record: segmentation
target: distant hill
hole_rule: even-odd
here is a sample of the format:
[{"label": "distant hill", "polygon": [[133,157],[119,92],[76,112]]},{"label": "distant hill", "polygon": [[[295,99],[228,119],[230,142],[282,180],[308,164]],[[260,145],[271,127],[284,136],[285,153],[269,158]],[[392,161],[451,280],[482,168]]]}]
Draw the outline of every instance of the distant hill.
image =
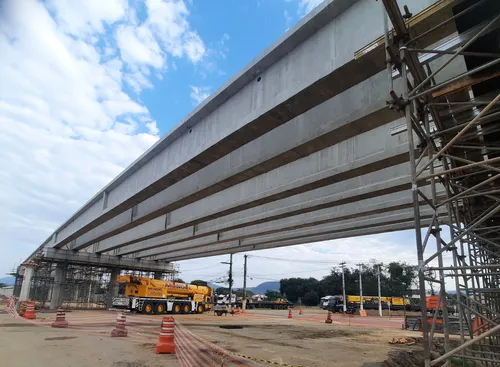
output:
[{"label": "distant hill", "polygon": [[7,285],[8,286],[13,286],[15,283],[15,277],[11,276],[8,277],[0,278],[0,283],[3,283]]},{"label": "distant hill", "polygon": [[255,287],[247,288],[251,291],[255,294],[265,294],[266,290],[279,291],[280,289],[280,282],[274,281],[270,281],[268,282],[264,282],[259,285]]},{"label": "distant hill", "polygon": [[208,282],[207,285],[213,288],[214,289],[220,288],[220,286],[216,284]]}]

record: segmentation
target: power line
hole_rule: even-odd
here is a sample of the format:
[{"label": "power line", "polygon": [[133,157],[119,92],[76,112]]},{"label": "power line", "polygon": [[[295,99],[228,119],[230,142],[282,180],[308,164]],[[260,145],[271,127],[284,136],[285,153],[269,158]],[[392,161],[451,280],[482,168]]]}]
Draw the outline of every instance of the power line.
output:
[{"label": "power line", "polygon": [[[315,269],[313,269],[302,271],[293,271],[282,273],[263,274],[259,274],[264,276],[283,275],[287,275],[291,274],[292,275],[298,273],[304,273],[317,271],[330,270],[333,268],[331,267],[327,268]],[[253,276],[250,274],[248,274],[248,276]]]},{"label": "power line", "polygon": [[266,259],[280,261],[292,262],[309,263],[329,264],[338,263],[338,262],[329,261],[311,260],[300,260],[292,259],[276,258],[264,256],[253,255],[249,255],[250,257]]}]

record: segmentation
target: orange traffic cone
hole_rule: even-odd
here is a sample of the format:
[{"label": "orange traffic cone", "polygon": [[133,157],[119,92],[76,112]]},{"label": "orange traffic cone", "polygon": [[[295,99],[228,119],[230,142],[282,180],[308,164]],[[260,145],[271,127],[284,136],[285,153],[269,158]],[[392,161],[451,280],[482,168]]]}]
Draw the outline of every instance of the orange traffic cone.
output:
[{"label": "orange traffic cone", "polygon": [[288,318],[291,319],[293,318],[292,310],[289,308]]},{"label": "orange traffic cone", "polygon": [[129,334],[125,326],[126,321],[126,317],[124,313],[122,312],[121,312],[117,314],[116,325],[115,329],[112,330],[111,335],[113,337],[125,337]]},{"label": "orange traffic cone", "polygon": [[35,303],[30,301],[27,302],[26,310],[24,314],[24,318],[29,319],[36,319],[35,308]]},{"label": "orange traffic cone", "polygon": [[299,315],[303,315],[303,311],[301,306],[300,305],[299,311]]},{"label": "orange traffic cone", "polygon": [[241,308],[239,307],[237,307],[236,311],[236,315],[241,315],[242,311],[241,313]]},{"label": "orange traffic cone", "polygon": [[328,311],[327,318],[326,317],[325,323],[331,324],[332,322],[332,312],[330,311]]},{"label": "orange traffic cone", "polygon": [[175,322],[174,318],[170,317],[163,317],[162,322],[159,339],[158,343],[156,347],[156,354],[164,353],[175,354],[174,334]]},{"label": "orange traffic cone", "polygon": [[61,308],[63,307],[58,307],[56,316],[56,320],[51,324],[52,327],[57,328],[66,328],[68,327],[68,323],[65,319],[65,311]]}]

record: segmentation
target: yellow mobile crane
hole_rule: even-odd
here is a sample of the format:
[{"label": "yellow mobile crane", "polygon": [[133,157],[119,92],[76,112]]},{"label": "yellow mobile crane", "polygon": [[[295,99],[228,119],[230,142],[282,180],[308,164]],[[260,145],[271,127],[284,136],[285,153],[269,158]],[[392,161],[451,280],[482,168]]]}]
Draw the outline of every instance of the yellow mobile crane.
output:
[{"label": "yellow mobile crane", "polygon": [[139,277],[131,275],[122,275],[117,278],[117,283],[125,283],[125,288],[124,295],[113,299],[113,307],[118,308],[123,308],[147,314],[180,313],[202,313],[212,308],[213,300],[213,291],[211,287],[207,286],[200,286],[163,280],[159,280],[143,277]]}]

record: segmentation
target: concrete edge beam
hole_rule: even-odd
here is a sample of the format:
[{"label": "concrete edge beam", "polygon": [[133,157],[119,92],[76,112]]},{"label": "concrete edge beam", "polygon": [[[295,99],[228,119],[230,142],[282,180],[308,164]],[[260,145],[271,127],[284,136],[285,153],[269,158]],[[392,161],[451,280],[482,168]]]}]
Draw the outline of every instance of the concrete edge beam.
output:
[{"label": "concrete edge beam", "polygon": [[[351,178],[370,173],[406,162],[408,158],[408,146],[405,136],[391,137],[390,130],[392,125],[397,125],[397,120],[392,123],[381,126],[371,131],[341,142],[335,145],[241,183],[169,213],[165,220],[148,238],[192,226],[198,223],[295,195]],[[95,241],[101,241],[110,237],[106,236],[95,238],[87,235],[76,241],[72,249],[79,250],[91,245]],[[116,240],[116,245],[123,246],[146,238],[137,238],[133,231],[129,231],[132,236],[128,241],[122,236]],[[377,144],[372,144],[375,139]]]},{"label": "concrete edge beam", "polygon": [[[197,253],[181,256],[172,256],[168,258],[168,261],[177,261],[221,255],[232,253],[237,253],[245,251],[253,251],[265,249],[282,247],[326,241],[345,238],[392,232],[411,229],[415,228],[415,223],[412,219],[412,221],[402,223],[398,225],[380,226],[370,229],[357,230],[328,235],[315,236],[298,240],[283,241],[264,244],[256,244],[241,246],[239,243],[220,251],[216,250],[206,252],[204,251],[198,251]],[[424,225],[429,225],[431,219],[424,219],[421,223]]]},{"label": "concrete edge beam", "polygon": [[412,199],[409,191],[395,194],[386,195],[336,207],[334,212],[330,209],[324,209],[316,212],[298,215],[275,221],[242,228],[234,231],[222,232],[217,237],[213,236],[207,236],[191,241],[177,243],[155,247],[154,249],[140,251],[133,254],[134,257],[149,257],[184,249],[204,247],[212,244],[230,242],[234,240],[241,240],[246,243],[247,239],[268,235],[274,235],[299,229],[306,230],[317,231],[327,227],[331,228],[333,223],[341,223],[338,225],[352,225],[353,220],[359,221],[368,218],[378,217],[383,214],[388,215],[395,215],[412,206]]},{"label": "concrete edge beam", "polygon": [[[350,221],[339,222],[332,225],[321,224],[311,227],[285,231],[270,235],[262,235],[240,240],[233,240],[221,243],[214,243],[207,245],[181,249],[147,257],[147,259],[161,260],[169,257],[208,251],[231,248],[235,242],[240,246],[248,246],[258,244],[264,244],[274,242],[297,240],[310,237],[330,234],[341,233],[348,231],[371,229],[381,226],[388,228],[391,225],[395,225],[412,220],[412,213],[411,208],[407,208],[389,213],[375,214],[361,218],[354,223]],[[427,209],[421,213],[423,217],[428,217],[433,214]]]},{"label": "concrete edge beam", "polygon": [[[384,95],[375,93],[375,88],[386,81],[386,73],[380,73],[342,93],[239,148],[218,160],[145,200],[136,204],[134,208],[126,211],[92,229],[76,240],[76,249],[81,249],[80,243],[104,236],[111,236],[136,227],[148,221],[235,185],[321,150],[395,120],[400,117],[396,111],[387,109]],[[59,247],[56,242],[52,247]]]},{"label": "concrete edge beam", "polygon": [[[408,174],[408,168],[405,163],[372,173],[349,179],[330,185],[248,209],[199,223],[193,228],[187,228],[152,237],[148,236],[148,239],[126,245],[119,242],[119,238],[111,238],[100,242],[96,252],[104,252],[117,249],[116,254],[125,255],[141,250],[152,249],[159,246],[192,240],[214,234],[223,233],[232,230],[296,215],[313,212],[318,210],[379,196],[411,188],[410,178]],[[148,232],[144,230],[136,234],[139,238]]]},{"label": "concrete edge beam", "polygon": [[[126,179],[155,155],[173,140],[177,139],[179,135],[183,133],[185,125],[191,125],[196,124],[198,118],[203,118],[203,114],[209,113],[223,103],[233,94],[255,77],[255,73],[262,70],[289,53],[290,49],[301,43],[345,10],[348,6],[352,5],[354,1],[335,1],[331,0],[322,4],[290,31],[257,58],[246,68],[201,105],[183,121],[169,134],[139,158],[135,162],[90,200],[62,225],[43,243],[39,249],[50,242],[58,238],[58,233],[70,225],[91,206],[106,196],[107,192]],[[376,47],[359,59],[363,61],[373,58],[368,64],[372,67],[376,66],[379,70],[383,70],[383,47]],[[430,20],[432,24],[441,22],[444,14],[445,18],[450,12],[451,4],[438,11],[442,16],[433,16]],[[431,34],[424,41],[430,44],[438,40],[443,35]],[[345,80],[341,83],[332,83],[331,78],[324,77],[317,81],[326,85],[331,84],[345,84]],[[341,70],[343,76],[357,73],[346,73],[346,70]],[[414,31],[421,32],[418,24],[414,27]],[[448,30],[449,26],[444,28],[450,34],[454,29]],[[361,72],[366,72],[367,67],[361,67]],[[73,238],[66,237],[65,241],[70,242]],[[361,63],[358,59],[352,61],[356,64]],[[427,28],[431,25],[423,22]],[[418,11],[421,4],[417,5]],[[309,94],[305,90],[304,95]],[[345,5],[344,9],[341,4]]]},{"label": "concrete edge beam", "polygon": [[108,268],[117,268],[125,270],[133,270],[154,272],[155,271],[170,272],[174,271],[173,264],[163,261],[159,261],[136,259],[130,257],[126,257],[106,255],[101,255],[89,252],[77,252],[69,250],[48,248],[43,249],[41,257],[43,261],[58,263],[63,262],[61,263],[95,266],[100,266]]}]

